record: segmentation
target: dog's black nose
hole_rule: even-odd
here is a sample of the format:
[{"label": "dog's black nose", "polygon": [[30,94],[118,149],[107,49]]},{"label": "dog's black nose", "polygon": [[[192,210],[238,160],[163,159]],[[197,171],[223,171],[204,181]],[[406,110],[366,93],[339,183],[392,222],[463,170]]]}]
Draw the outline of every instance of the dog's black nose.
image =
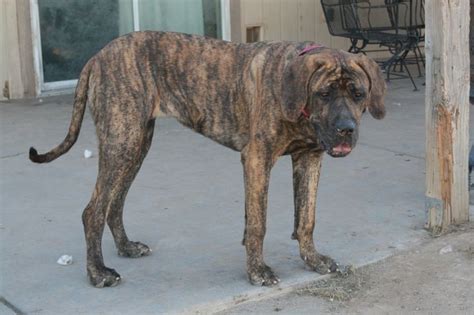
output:
[{"label": "dog's black nose", "polygon": [[337,133],[344,136],[347,135],[351,135],[354,131],[356,127],[356,126],[355,122],[351,119],[341,119],[336,122],[335,126]]}]

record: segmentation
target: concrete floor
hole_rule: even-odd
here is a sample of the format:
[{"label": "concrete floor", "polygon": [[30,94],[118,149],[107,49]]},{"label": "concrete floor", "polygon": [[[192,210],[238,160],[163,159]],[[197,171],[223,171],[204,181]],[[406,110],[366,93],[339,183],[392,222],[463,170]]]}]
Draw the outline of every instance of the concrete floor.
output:
[{"label": "concrete floor", "polygon": [[[106,265],[115,269],[123,276],[123,282],[115,288],[95,289],[88,284],[85,269],[85,244],[82,227],[81,214],[91,195],[97,172],[97,152],[93,125],[89,116],[85,117],[79,140],[68,154],[49,164],[36,165],[28,161],[27,150],[32,144],[41,152],[51,149],[63,139],[69,124],[72,100],[71,95],[34,100],[0,103],[0,178],[1,296],[24,313],[33,314],[116,314],[205,313],[222,310],[241,301],[277,295],[303,283],[317,279],[319,275],[305,269],[299,257],[297,243],[290,239],[293,223],[291,165],[289,157],[281,158],[272,172],[265,249],[266,261],[280,276],[282,283],[274,288],[253,287],[247,282],[245,270],[245,250],[240,243],[243,231],[243,188],[240,155],[186,129],[170,119],[158,119],[152,148],[127,198],[124,223],[132,240],[139,240],[152,247],[153,255],[138,259],[118,258],[109,230],[105,232],[103,246]],[[410,248],[428,236],[424,229],[424,91],[413,92],[409,80],[399,80],[390,84],[389,94],[386,100],[387,118],[379,122],[366,115],[361,125],[360,141],[354,152],[343,160],[325,157],[318,199],[317,224],[315,235],[317,247],[343,264],[363,265],[386,257],[401,249]],[[74,264],[60,267],[55,261],[63,254],[73,255]],[[93,152],[93,158],[85,159],[82,154],[86,148]],[[0,313],[9,312],[5,305],[0,305]]]},{"label": "concrete floor", "polygon": [[[427,241],[408,250],[399,252],[384,260],[358,268],[355,273],[347,277],[329,277],[323,282],[310,284],[303,288],[279,296],[241,304],[217,313],[216,315],[308,315],[320,314],[329,315],[341,314],[352,315],[445,315],[449,314],[466,315],[474,315],[474,293],[472,289],[474,281],[474,224],[470,223],[457,227],[455,231]],[[441,252],[448,247],[451,251]]]}]

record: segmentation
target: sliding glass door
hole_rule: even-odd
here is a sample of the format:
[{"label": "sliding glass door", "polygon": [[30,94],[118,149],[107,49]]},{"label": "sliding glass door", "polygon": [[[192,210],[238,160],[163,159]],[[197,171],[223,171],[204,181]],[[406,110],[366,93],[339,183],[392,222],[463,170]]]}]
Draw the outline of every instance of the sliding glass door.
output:
[{"label": "sliding glass door", "polygon": [[37,70],[42,91],[47,91],[73,87],[82,68],[88,59],[114,38],[132,31],[145,30],[155,30],[172,31],[204,35],[217,38],[222,38],[222,31],[221,0],[73,0],[31,0],[33,10],[37,9],[36,23],[33,27],[36,40]]}]

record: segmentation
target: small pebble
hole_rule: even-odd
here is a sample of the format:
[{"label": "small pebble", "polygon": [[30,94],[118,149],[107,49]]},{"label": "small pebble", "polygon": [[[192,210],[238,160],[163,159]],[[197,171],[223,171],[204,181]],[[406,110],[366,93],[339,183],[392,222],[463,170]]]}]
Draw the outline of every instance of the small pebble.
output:
[{"label": "small pebble", "polygon": [[71,265],[73,263],[72,256],[68,255],[62,255],[57,261],[58,264],[66,266],[64,265]]},{"label": "small pebble", "polygon": [[92,157],[92,151],[86,149],[84,152],[84,157],[87,159]]},{"label": "small pebble", "polygon": [[450,253],[454,250],[453,249],[451,245],[448,245],[440,249],[439,254],[442,255],[449,253]]}]

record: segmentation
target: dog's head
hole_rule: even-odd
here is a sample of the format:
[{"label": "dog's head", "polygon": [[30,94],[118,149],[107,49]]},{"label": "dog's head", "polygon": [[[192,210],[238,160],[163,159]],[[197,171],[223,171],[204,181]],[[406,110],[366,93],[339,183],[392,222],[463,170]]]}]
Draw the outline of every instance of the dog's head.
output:
[{"label": "dog's head", "polygon": [[364,55],[356,55],[337,50],[324,49],[318,51],[293,58],[284,69],[282,84],[282,109],[284,117],[291,122],[310,124],[316,136],[330,155],[334,157],[340,157],[348,155],[356,143],[358,136],[358,127],[363,113],[367,108],[375,119],[382,119],[385,115],[384,98],[386,87],[384,79],[379,67],[375,62]]}]

